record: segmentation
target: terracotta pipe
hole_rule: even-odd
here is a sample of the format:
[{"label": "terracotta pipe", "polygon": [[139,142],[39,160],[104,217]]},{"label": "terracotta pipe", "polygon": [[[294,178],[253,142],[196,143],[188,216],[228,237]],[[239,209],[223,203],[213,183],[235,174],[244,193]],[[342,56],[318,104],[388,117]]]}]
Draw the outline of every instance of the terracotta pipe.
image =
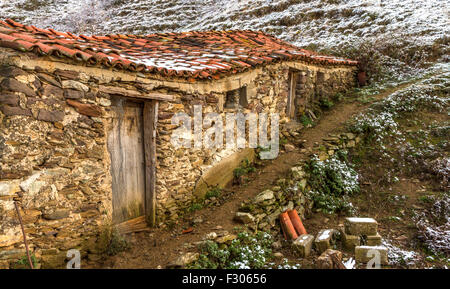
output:
[{"label": "terracotta pipe", "polygon": [[280,222],[286,239],[295,240],[298,236],[288,215],[287,212],[284,212],[280,214]]},{"label": "terracotta pipe", "polygon": [[291,210],[287,212],[290,219],[296,231],[299,236],[307,233],[298,214],[296,210]]}]

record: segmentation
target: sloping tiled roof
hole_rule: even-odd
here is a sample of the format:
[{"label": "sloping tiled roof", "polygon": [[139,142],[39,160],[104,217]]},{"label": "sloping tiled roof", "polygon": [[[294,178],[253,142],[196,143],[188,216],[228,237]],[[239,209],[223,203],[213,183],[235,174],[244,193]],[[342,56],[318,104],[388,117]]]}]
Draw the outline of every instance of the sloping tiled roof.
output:
[{"label": "sloping tiled roof", "polygon": [[125,35],[89,36],[58,32],[52,29],[42,29],[32,26],[27,26],[8,19],[0,22],[0,46],[13,48],[22,51],[30,51],[40,55],[50,55],[63,58],[68,58],[91,65],[100,65],[121,70],[137,71],[171,77],[180,77],[190,79],[217,79],[223,76],[244,71],[250,68],[283,60],[300,60],[315,64],[332,65],[357,65],[356,61],[321,55],[310,51],[299,48],[265,33],[253,31],[218,31],[198,32],[164,33],[145,35]]}]

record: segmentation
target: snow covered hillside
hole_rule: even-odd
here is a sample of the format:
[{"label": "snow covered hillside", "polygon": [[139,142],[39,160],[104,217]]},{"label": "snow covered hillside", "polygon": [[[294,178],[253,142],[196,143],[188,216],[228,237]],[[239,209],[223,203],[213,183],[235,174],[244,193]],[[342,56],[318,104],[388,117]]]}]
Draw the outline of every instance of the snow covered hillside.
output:
[{"label": "snow covered hillside", "polygon": [[351,45],[356,41],[376,37],[404,39],[408,38],[429,46],[437,41],[443,42],[449,31],[448,18],[449,1],[445,0],[314,0],[165,0],[80,0],[76,1],[62,0],[0,0],[0,18],[11,18],[22,23],[64,31],[88,34],[128,33],[143,34],[155,32],[198,30],[247,29],[263,30],[300,46],[315,45],[326,48]]}]

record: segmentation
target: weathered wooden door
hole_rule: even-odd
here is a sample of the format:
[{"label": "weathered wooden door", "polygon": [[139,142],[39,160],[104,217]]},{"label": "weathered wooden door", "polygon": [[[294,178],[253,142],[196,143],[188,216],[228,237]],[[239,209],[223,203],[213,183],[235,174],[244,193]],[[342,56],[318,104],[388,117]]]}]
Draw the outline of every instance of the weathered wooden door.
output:
[{"label": "weathered wooden door", "polygon": [[145,176],[145,165],[144,144],[143,133],[144,135],[143,118],[143,103],[133,102],[122,97],[112,97],[112,124],[108,136],[107,143],[111,161],[112,188],[113,222],[118,223],[144,215],[146,181]]}]

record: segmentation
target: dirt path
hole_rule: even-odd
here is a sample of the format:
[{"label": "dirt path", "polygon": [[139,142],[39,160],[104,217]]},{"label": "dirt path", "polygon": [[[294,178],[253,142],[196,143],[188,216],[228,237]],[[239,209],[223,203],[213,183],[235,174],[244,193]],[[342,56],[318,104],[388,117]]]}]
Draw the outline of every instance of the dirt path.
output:
[{"label": "dirt path", "polygon": [[[265,161],[263,166],[250,176],[250,180],[244,185],[227,188],[235,192],[221,206],[208,207],[193,213],[182,220],[170,230],[166,229],[152,229],[152,231],[132,234],[129,239],[132,245],[131,249],[109,258],[103,264],[93,264],[92,267],[113,268],[151,268],[164,267],[175,259],[184,251],[184,244],[200,241],[206,234],[215,230],[219,226],[224,230],[231,232],[236,225],[233,218],[242,201],[250,198],[270,186],[300,160],[308,155],[308,151],[330,133],[337,133],[344,129],[344,123],[354,115],[366,109],[370,104],[363,104],[357,101],[346,100],[336,105],[331,109],[323,114],[314,127],[303,130],[300,137],[305,140],[303,153],[299,150],[281,153],[276,160]],[[371,96],[377,100],[382,99],[395,91],[407,87],[413,83],[407,83],[386,91],[380,94]],[[189,221],[200,216],[204,221],[196,225],[190,234],[181,234],[183,228],[191,227]]]}]

